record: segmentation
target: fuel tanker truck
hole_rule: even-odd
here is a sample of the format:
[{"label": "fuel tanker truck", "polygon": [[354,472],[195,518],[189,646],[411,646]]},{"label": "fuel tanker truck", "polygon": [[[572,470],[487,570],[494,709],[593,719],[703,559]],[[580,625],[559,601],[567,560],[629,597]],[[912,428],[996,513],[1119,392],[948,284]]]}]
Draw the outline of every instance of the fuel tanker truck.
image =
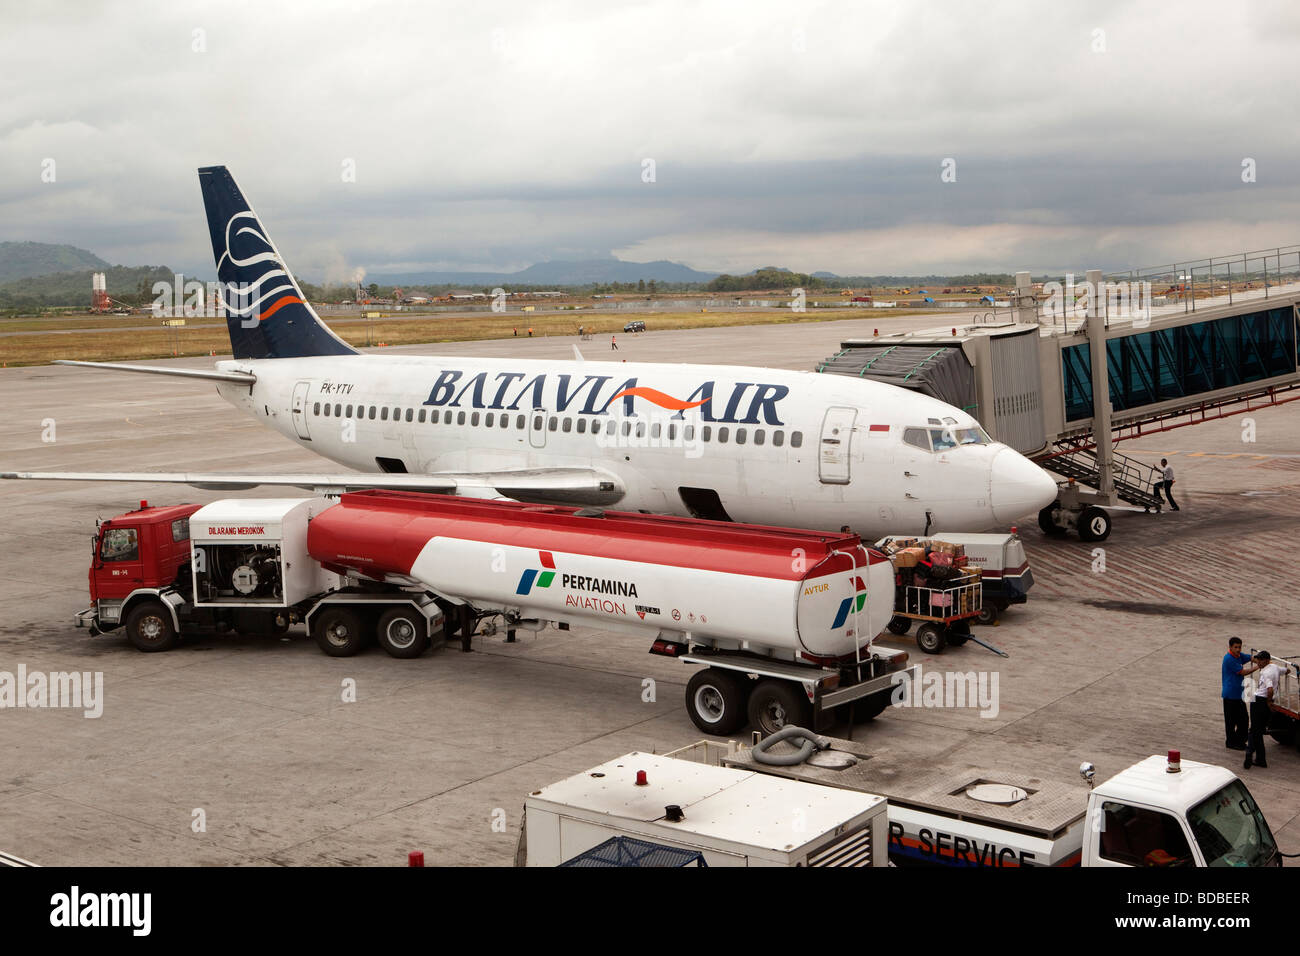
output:
[{"label": "fuel tanker truck", "polygon": [[790,723],[817,726],[826,710],[852,703],[856,719],[872,718],[888,705],[897,672],[906,667],[907,655],[873,645],[893,614],[893,569],[885,555],[863,545],[857,536],[664,516],[387,491],[363,491],[330,498],[220,500],[211,504],[139,509],[100,524],[90,576],[92,604],[76,621],[102,632],[121,627],[140,650],[168,650],[183,634],[216,630],[279,631],[301,621],[326,655],[350,657],[373,640],[394,657],[419,657],[435,640],[459,630],[465,649],[479,619],[499,616],[508,632],[574,625],[646,636],[652,652],[702,666],[687,683],[686,704],[694,724],[708,733],[727,736],[750,722],[768,734]]}]

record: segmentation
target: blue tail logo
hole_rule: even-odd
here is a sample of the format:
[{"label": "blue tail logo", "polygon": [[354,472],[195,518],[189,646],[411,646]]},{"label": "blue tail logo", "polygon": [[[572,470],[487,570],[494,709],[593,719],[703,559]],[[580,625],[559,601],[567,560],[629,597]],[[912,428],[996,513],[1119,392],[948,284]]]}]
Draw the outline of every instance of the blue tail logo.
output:
[{"label": "blue tail logo", "polygon": [[199,175],[218,278],[222,288],[234,358],[279,358],[355,354],[354,350],[324,325],[305,299],[276,248],[225,166],[199,168]]}]

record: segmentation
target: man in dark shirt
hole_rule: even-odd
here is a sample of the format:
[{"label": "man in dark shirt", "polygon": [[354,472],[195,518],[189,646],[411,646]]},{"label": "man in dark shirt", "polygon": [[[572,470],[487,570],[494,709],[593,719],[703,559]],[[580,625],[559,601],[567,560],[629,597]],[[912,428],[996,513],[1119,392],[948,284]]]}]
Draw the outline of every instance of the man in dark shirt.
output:
[{"label": "man in dark shirt", "polygon": [[1221,688],[1227,749],[1246,750],[1248,737],[1248,721],[1247,706],[1244,700],[1244,677],[1250,662],[1242,653],[1242,641],[1238,636],[1229,639],[1228,653],[1224,655],[1221,666]]}]

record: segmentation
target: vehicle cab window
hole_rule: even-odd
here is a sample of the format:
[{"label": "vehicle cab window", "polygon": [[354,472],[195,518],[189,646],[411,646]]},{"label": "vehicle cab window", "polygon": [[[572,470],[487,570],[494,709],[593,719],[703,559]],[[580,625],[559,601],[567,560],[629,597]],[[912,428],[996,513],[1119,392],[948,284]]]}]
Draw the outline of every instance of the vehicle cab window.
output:
[{"label": "vehicle cab window", "polygon": [[177,519],[171,523],[171,530],[173,542],[178,543],[189,539],[189,527],[190,521],[187,516],[186,518]]},{"label": "vehicle cab window", "polygon": [[133,528],[110,528],[105,532],[101,549],[101,559],[106,562],[127,561],[134,561],[139,559],[139,554],[137,530]]},{"label": "vehicle cab window", "polygon": [[1100,858],[1123,864],[1138,867],[1186,867],[1195,865],[1194,857],[1179,822],[1170,814],[1113,801],[1103,802],[1103,829],[1100,835]]}]

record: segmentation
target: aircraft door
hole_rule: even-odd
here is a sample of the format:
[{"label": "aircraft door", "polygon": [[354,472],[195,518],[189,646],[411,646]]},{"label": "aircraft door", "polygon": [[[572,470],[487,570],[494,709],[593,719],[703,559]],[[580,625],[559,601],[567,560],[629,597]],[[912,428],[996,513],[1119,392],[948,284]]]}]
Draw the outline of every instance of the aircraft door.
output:
[{"label": "aircraft door", "polygon": [[850,480],[851,442],[857,410],[850,407],[830,407],[825,414],[819,445],[819,475],[821,483],[836,484],[848,484]]},{"label": "aircraft door", "polygon": [[311,382],[303,381],[296,384],[293,391],[291,407],[292,417],[297,437],[304,440],[311,440],[308,429],[306,412],[307,398]]},{"label": "aircraft door", "polygon": [[529,437],[530,445],[535,448],[544,448],[546,443],[546,428],[547,412],[542,409],[534,409],[531,413],[529,419]]}]

